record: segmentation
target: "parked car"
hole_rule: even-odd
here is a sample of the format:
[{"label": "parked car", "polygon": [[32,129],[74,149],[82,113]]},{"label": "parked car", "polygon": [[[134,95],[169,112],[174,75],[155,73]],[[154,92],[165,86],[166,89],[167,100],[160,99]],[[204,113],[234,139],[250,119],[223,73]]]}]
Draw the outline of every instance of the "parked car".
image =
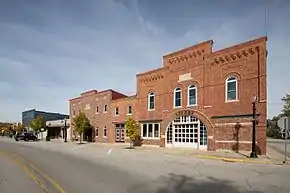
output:
[{"label": "parked car", "polygon": [[31,141],[36,141],[38,140],[37,136],[32,133],[20,133],[15,135],[15,140],[17,141],[21,140],[28,141],[33,140]]}]

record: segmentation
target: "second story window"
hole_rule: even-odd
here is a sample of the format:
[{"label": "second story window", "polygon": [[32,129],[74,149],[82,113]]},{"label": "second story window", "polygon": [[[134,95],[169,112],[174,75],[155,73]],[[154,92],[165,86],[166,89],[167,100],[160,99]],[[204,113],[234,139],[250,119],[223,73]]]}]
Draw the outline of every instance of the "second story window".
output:
[{"label": "second story window", "polygon": [[132,114],[132,107],[133,106],[129,105],[127,110],[127,114],[130,114],[128,115]]},{"label": "second story window", "polygon": [[104,113],[107,113],[107,105],[104,105]]},{"label": "second story window", "polygon": [[97,114],[99,113],[99,109],[98,106],[96,106],[95,111],[96,115]]},{"label": "second story window", "polygon": [[176,108],[177,107],[181,107],[182,106],[181,102],[182,104],[182,92],[181,88],[176,88],[174,91],[174,107]]},{"label": "second story window", "polygon": [[190,85],[188,88],[188,106],[193,106],[197,104],[197,97],[196,97],[197,95],[196,90],[197,90],[195,85]]},{"label": "second story window", "polygon": [[238,91],[238,85],[237,78],[233,76],[232,76],[228,78],[227,77],[226,84],[226,101],[229,102],[238,100],[237,89]]},{"label": "second story window", "polygon": [[115,116],[118,116],[119,114],[119,108],[117,106],[115,109]]},{"label": "second story window", "polygon": [[152,92],[148,94],[148,110],[154,110],[155,108],[155,93]]}]

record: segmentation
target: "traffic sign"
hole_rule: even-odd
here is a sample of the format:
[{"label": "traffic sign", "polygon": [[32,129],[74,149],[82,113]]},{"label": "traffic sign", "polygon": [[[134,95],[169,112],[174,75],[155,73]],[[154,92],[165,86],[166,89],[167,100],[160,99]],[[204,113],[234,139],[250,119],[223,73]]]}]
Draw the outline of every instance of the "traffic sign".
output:
[{"label": "traffic sign", "polygon": [[286,117],[281,117],[278,121],[277,123],[278,127],[282,130],[284,130],[288,131],[289,129],[288,122],[289,124],[289,118],[285,116]]}]

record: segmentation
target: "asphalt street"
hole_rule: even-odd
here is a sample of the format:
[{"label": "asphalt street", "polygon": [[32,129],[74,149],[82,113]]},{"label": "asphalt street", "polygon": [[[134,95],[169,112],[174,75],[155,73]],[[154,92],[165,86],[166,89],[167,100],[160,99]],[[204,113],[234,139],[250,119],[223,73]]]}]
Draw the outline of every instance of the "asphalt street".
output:
[{"label": "asphalt street", "polygon": [[[290,167],[286,166],[224,163],[210,160],[203,160],[177,156],[161,155],[155,152],[135,151],[119,149],[110,150],[91,145],[76,147],[70,144],[52,145],[42,145],[35,143],[16,143],[0,141],[0,151],[5,153],[1,158],[0,178],[4,183],[0,183],[0,193],[20,192],[16,189],[26,190],[21,192],[38,192],[87,193],[114,192],[135,193],[185,193],[189,192],[210,193],[242,193],[247,192],[258,193],[267,192],[271,193],[278,192],[290,192],[289,176],[290,174]],[[9,160],[12,155],[26,165],[36,177],[33,179],[20,167]]]},{"label": "asphalt street", "polygon": [[[267,138],[267,143],[269,146],[277,151],[282,154],[285,155],[285,140],[281,139],[275,139],[269,138],[268,140]],[[287,142],[287,157],[289,157],[290,159],[290,139],[288,139]]]},{"label": "asphalt street", "polygon": [[3,193],[13,192],[18,193],[23,192],[38,193],[42,191],[42,190],[35,182],[30,176],[31,174],[26,172],[18,161],[12,157],[8,155],[4,155],[3,153],[0,153],[0,166],[1,164],[0,171],[0,192]]}]

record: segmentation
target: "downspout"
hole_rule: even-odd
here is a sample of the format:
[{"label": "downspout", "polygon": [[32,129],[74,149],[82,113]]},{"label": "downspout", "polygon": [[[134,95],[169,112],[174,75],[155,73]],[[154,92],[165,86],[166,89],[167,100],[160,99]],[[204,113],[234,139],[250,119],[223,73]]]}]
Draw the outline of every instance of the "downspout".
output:
[{"label": "downspout", "polygon": [[260,81],[261,83],[260,78],[261,78],[260,71],[260,50],[258,47],[257,51],[258,55],[257,53],[258,67],[258,99],[260,102]]}]

